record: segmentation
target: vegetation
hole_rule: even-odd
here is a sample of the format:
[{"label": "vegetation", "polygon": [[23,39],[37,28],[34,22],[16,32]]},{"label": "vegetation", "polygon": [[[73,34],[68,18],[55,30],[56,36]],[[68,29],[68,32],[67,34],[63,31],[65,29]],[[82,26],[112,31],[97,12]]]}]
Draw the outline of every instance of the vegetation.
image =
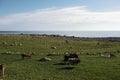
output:
[{"label": "vegetation", "polygon": [[[89,41],[76,38],[72,37],[72,38],[64,36],[65,37],[41,35],[43,36],[37,35],[26,35],[22,34],[18,35],[7,35],[3,34],[5,35],[0,35],[0,64],[5,64],[5,80],[120,80],[120,50],[119,52],[120,46],[120,42],[110,41],[104,41],[100,40],[100,41],[93,40],[89,40]],[[81,61],[78,65],[71,65],[59,64],[63,63],[64,55],[66,52],[71,53],[77,53]],[[100,53],[105,53],[103,52],[108,52],[113,54],[117,57],[111,58],[105,58],[100,56]],[[29,53],[33,54],[31,58],[27,58],[23,60],[21,56],[22,53]],[[47,57],[53,60],[50,61],[42,62],[40,62],[39,59],[44,57]],[[66,69],[66,67],[70,67],[72,66],[74,68],[72,69]],[[46,56],[49,54],[53,54],[54,55]],[[55,47],[56,48],[51,48],[51,47]],[[0,78],[2,78],[1,75]]]}]

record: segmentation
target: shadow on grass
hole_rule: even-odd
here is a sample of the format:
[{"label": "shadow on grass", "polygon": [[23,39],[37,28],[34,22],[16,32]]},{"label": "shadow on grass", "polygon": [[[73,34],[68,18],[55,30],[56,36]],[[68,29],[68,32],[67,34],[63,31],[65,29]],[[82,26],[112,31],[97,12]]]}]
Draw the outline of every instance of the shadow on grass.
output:
[{"label": "shadow on grass", "polygon": [[25,59],[14,59],[16,60],[11,60],[11,62],[23,61]]},{"label": "shadow on grass", "polygon": [[73,63],[71,64],[67,62],[67,63],[62,62],[60,63],[56,63],[52,65],[77,65],[79,63]]},{"label": "shadow on grass", "polygon": [[8,61],[8,63],[15,62],[23,61],[23,59],[14,59],[16,60],[12,60]]},{"label": "shadow on grass", "polygon": [[56,68],[59,70],[72,70],[76,67],[70,66],[66,67],[60,68]]},{"label": "shadow on grass", "polygon": [[60,62],[62,63],[56,63],[52,65],[68,65],[68,63]]}]

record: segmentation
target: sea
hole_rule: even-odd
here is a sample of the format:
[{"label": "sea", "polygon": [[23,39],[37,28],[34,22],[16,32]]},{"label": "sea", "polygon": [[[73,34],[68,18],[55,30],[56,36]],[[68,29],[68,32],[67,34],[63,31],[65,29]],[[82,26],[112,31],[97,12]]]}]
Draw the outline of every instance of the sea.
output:
[{"label": "sea", "polygon": [[82,37],[120,37],[120,31],[0,31],[0,34],[38,34],[43,35],[41,34],[51,35],[55,35],[68,36]]}]

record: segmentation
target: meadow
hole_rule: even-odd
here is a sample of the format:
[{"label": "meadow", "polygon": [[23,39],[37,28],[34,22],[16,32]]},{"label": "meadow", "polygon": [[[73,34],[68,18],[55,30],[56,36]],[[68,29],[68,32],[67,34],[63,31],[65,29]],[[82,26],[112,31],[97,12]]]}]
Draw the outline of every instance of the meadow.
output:
[{"label": "meadow", "polygon": [[[106,41],[98,41],[94,40],[86,41],[74,38],[60,37],[48,36],[32,35],[18,34],[14,35],[2,34],[4,35],[0,35],[0,64],[5,64],[5,75],[4,80],[120,80],[120,42]],[[64,65],[59,63],[63,63],[64,55],[66,52],[71,53],[77,53],[81,61],[79,64],[75,65]],[[105,52],[108,52],[113,54],[117,57],[109,58],[101,57],[100,54]],[[21,56],[22,53],[33,53],[31,59],[27,58],[23,60]],[[47,57],[52,59],[51,61],[41,62],[39,60],[40,58],[44,58],[42,57]],[[74,68],[70,70],[69,69],[65,69],[65,67],[69,67],[71,66]],[[52,49],[51,47],[55,45],[56,49]],[[49,54],[54,54],[51,56],[46,56]],[[0,79],[2,79],[2,76],[0,76]]]}]

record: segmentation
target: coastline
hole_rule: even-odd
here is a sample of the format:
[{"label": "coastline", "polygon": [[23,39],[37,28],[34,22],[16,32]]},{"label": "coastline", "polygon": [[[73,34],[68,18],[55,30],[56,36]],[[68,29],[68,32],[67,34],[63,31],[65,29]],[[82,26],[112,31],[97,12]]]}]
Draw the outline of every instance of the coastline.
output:
[{"label": "coastline", "polygon": [[9,36],[16,36],[14,35],[18,36],[16,35],[20,36],[18,35],[23,35],[35,37],[50,37],[63,38],[72,39],[77,40],[90,41],[107,41],[116,42],[120,42],[120,37],[82,37],[70,36],[64,35],[50,34],[51,35],[45,34],[26,34],[20,33],[22,34],[0,34],[0,36],[4,35]]},{"label": "coastline", "polygon": [[0,34],[37,34],[44,35],[42,34],[51,35],[55,35],[68,36],[82,37],[120,37],[119,33],[120,35],[120,31],[0,31]]}]

